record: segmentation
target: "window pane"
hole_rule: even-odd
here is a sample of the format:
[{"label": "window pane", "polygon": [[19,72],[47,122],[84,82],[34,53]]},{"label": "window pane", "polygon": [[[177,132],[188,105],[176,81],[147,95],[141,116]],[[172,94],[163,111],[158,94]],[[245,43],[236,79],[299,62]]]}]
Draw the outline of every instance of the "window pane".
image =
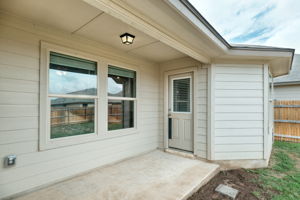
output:
[{"label": "window pane", "polygon": [[173,80],[173,111],[176,112],[190,112],[190,78],[185,78],[183,79],[179,79]]},{"label": "window pane", "polygon": [[97,95],[97,63],[95,62],[78,58],[52,52],[51,52],[50,56],[49,77],[49,93],[54,94],[70,94],[91,95]]},{"label": "window pane", "polygon": [[94,113],[95,111],[95,99],[67,98],[51,98],[51,122],[50,133],[51,131],[50,137],[51,139],[79,135],[93,133],[95,132],[95,125],[94,121],[95,117]]},{"label": "window pane", "polygon": [[134,127],[134,101],[124,100],[109,100],[108,103],[108,130],[114,130]]},{"label": "window pane", "polygon": [[130,70],[113,67],[110,66],[108,70],[108,96],[123,97],[134,97],[136,96],[135,92],[136,88],[136,72]]}]

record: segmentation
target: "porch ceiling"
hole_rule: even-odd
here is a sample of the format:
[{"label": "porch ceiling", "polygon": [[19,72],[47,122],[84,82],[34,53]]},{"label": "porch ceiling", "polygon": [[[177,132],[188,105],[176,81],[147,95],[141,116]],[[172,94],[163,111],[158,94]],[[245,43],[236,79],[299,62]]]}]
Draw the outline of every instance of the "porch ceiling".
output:
[{"label": "porch ceiling", "polygon": [[[80,0],[42,0],[44,1],[30,0],[23,1],[15,0],[0,0],[0,9],[5,12],[24,18],[40,25],[49,26],[56,29],[62,30],[72,35],[78,35],[91,40],[114,47],[119,50],[125,51],[129,54],[138,56],[154,62],[162,62],[183,57],[187,56],[186,55],[176,50],[144,33],[125,23]],[[124,32],[128,32],[136,36],[134,43],[131,45],[126,45],[122,44],[119,36]]]}]

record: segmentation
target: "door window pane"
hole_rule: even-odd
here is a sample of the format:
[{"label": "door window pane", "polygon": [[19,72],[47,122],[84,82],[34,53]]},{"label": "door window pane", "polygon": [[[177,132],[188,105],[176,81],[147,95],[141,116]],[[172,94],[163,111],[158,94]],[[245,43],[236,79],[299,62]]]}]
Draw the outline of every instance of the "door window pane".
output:
[{"label": "door window pane", "polygon": [[130,128],[134,127],[134,101],[130,100],[109,100],[108,103],[108,130],[114,130],[126,128]]},{"label": "door window pane", "polygon": [[136,72],[135,72],[131,70],[123,69],[116,67],[112,67],[111,65],[108,69],[108,96],[119,97],[134,97],[136,96],[135,92],[136,88],[135,84],[136,80]]},{"label": "door window pane", "polygon": [[190,78],[185,78],[183,79],[177,79],[173,80],[173,111],[176,112],[190,112]]},{"label": "door window pane", "polygon": [[95,99],[67,98],[50,98],[51,104],[51,117],[50,124],[51,122],[50,133],[50,139],[79,135],[93,133],[95,132]]},{"label": "door window pane", "polygon": [[65,55],[52,52],[50,54],[49,79],[49,94],[73,94],[80,95],[97,95],[97,63],[95,62],[70,56]]}]

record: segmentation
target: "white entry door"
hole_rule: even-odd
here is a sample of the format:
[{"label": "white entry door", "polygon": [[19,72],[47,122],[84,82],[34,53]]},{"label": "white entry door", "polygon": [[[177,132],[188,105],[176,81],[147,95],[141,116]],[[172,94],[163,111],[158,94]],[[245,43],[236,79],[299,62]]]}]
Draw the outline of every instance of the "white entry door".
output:
[{"label": "white entry door", "polygon": [[193,82],[191,73],[183,73],[185,74],[180,74],[169,76],[169,87],[168,118],[168,130],[169,146],[174,148],[189,151],[193,151],[193,107],[192,109],[193,103],[192,101],[193,97]]}]

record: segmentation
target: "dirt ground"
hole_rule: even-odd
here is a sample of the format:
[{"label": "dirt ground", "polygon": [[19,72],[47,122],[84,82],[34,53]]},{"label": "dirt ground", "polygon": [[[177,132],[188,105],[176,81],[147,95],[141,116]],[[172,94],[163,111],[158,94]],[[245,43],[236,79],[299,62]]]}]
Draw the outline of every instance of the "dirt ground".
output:
[{"label": "dirt ground", "polygon": [[[220,184],[224,184],[232,187],[240,191],[239,192],[235,200],[257,200],[258,198],[252,193],[255,191],[263,191],[263,188],[253,181],[258,179],[258,175],[256,174],[250,173],[243,169],[236,170],[222,171],[212,179],[205,185],[202,187],[187,200],[231,200],[232,198],[226,196],[219,193],[214,190]],[[262,193],[259,199],[270,199],[272,198],[266,193]]]},{"label": "dirt ground", "polygon": [[237,196],[236,200],[271,200],[269,199],[278,200],[300,200],[300,143],[294,143],[275,141],[271,157],[268,168],[256,169],[249,170],[241,169],[236,170],[222,171],[218,174],[189,198],[188,200],[228,200],[231,198],[214,191],[219,184],[224,184],[232,187],[240,191]]}]

